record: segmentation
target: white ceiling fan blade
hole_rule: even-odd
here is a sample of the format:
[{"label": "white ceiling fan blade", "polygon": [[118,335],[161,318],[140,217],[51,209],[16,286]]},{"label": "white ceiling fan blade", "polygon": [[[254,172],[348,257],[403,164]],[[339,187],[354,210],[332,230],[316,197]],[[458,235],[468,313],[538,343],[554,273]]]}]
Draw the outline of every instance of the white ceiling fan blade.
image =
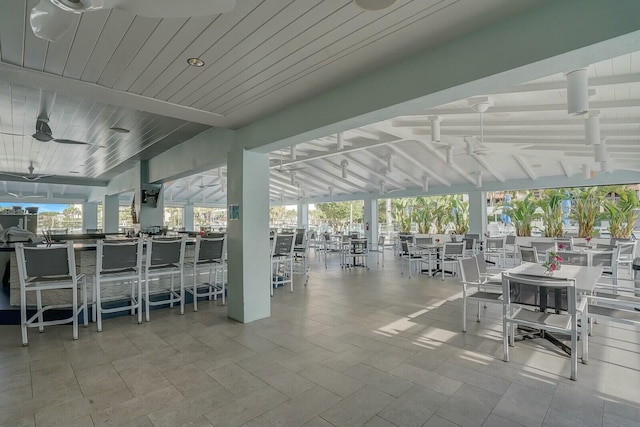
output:
[{"label": "white ceiling fan blade", "polygon": [[9,192],[7,194],[16,198],[21,198],[21,196],[15,193]]},{"label": "white ceiling fan blade", "polygon": [[30,23],[33,33],[38,37],[53,42],[57,41],[70,27],[74,26],[78,18],[76,14],[63,10],[55,5],[49,0],[42,0],[30,11]]},{"label": "white ceiling fan blade", "polygon": [[172,0],[103,0],[104,8],[111,8],[123,10],[143,17],[160,18],[186,18],[196,16],[207,16],[230,12],[234,9],[237,0],[184,0],[180,1]]}]

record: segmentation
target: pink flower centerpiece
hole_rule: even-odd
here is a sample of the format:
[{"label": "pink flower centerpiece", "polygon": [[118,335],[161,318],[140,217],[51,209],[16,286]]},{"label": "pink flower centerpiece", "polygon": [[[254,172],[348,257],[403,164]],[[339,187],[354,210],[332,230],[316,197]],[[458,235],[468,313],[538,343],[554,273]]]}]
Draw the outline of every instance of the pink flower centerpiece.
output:
[{"label": "pink flower centerpiece", "polygon": [[438,239],[437,237],[435,240],[436,243],[439,243],[440,241],[439,237]]},{"label": "pink flower centerpiece", "polygon": [[[564,259],[556,254],[556,252],[550,252],[548,261],[543,264],[543,265],[546,269],[546,274],[551,275],[552,275],[554,271],[558,270],[561,268],[561,264],[564,260]],[[560,249],[560,245],[559,243],[559,247]]]}]

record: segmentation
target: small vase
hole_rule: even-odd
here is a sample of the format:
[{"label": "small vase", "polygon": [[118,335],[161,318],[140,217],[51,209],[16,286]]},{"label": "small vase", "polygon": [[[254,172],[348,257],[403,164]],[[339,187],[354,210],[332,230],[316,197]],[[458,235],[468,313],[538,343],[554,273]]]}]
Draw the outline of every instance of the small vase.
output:
[{"label": "small vase", "polygon": [[546,269],[546,271],[544,273],[545,276],[552,276],[554,272],[554,271],[550,269]]}]

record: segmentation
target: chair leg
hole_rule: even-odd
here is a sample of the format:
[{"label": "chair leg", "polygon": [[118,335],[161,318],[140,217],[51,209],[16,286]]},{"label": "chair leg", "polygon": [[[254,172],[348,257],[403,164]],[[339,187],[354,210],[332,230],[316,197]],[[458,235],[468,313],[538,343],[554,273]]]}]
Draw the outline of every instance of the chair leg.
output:
[{"label": "chair leg", "polygon": [[27,323],[26,312],[26,293],[25,289],[23,285],[21,285],[20,293],[21,303],[21,324],[22,346],[28,346],[27,326],[26,321]]},{"label": "chair leg", "polygon": [[149,322],[150,320],[150,313],[149,292],[149,279],[145,277],[145,299],[144,297],[145,303],[145,309],[146,321]]},{"label": "chair leg", "polygon": [[38,314],[39,332],[41,332],[41,334],[44,330],[44,326],[42,325],[43,321],[42,302],[41,293],[40,289],[36,291],[37,305]]},{"label": "chair leg", "polygon": [[138,324],[142,324],[143,319],[142,318],[143,307],[142,300],[142,279],[140,275],[138,275],[137,282],[137,289],[136,302],[138,318],[138,320],[137,318]]},{"label": "chair leg", "polygon": [[72,309],[73,317],[72,321],[73,327],[73,339],[76,340],[78,339],[78,294],[77,296],[78,289],[77,279],[72,288],[73,295],[72,296],[72,302],[73,306]]},{"label": "chair leg", "polygon": [[463,287],[463,323],[462,332],[467,332],[466,323],[467,312],[466,301],[466,289],[464,284]]},{"label": "chair leg", "polygon": [[87,313],[88,307],[87,295],[86,284],[86,277],[83,277],[82,282],[82,290],[83,306],[84,326],[87,327],[88,325],[88,311]]},{"label": "chair leg", "polygon": [[572,321],[573,325],[572,324],[571,339],[571,374],[570,379],[577,382],[577,328],[575,316]]},{"label": "chair leg", "polygon": [[94,296],[96,303],[94,307],[94,311],[96,315],[97,331],[100,332],[102,331],[102,318],[101,295],[101,283],[97,280],[95,281],[94,290],[95,294]]},{"label": "chair leg", "polygon": [[588,348],[589,326],[588,311],[586,306],[582,314],[582,319],[581,323],[582,327],[581,335],[582,341],[582,364],[588,364]]},{"label": "chair leg", "polygon": [[197,303],[198,305],[197,286],[197,272],[194,264],[193,275],[192,287],[193,293],[193,305],[194,313],[198,311]]},{"label": "chair leg", "polygon": [[184,272],[182,268],[181,267],[180,276],[180,311],[182,316],[184,314],[185,298],[184,276]]}]

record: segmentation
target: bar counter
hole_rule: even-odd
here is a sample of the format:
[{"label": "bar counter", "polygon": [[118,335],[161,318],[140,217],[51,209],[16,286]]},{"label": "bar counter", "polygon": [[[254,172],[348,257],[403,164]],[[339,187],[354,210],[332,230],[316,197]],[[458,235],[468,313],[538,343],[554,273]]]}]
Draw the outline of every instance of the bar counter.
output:
[{"label": "bar counter", "polygon": [[[95,240],[87,240],[78,242],[74,241],[74,245],[77,273],[86,275],[88,301],[93,301],[93,284],[96,262],[96,249],[97,245]],[[7,261],[9,261],[9,279],[10,305],[15,306],[20,306],[20,285],[15,252],[15,243],[6,243],[0,245],[0,272],[4,272]],[[59,290],[57,291],[43,291],[42,296],[44,305],[68,304],[72,298],[69,290]],[[187,239],[187,245],[185,255],[185,261],[192,261],[195,247],[195,239]],[[36,305],[36,295],[27,295],[27,305]],[[103,289],[103,298],[108,299],[109,295],[109,289]],[[118,289],[114,287],[114,291],[119,293]],[[46,243],[38,246],[46,246]]]}]

